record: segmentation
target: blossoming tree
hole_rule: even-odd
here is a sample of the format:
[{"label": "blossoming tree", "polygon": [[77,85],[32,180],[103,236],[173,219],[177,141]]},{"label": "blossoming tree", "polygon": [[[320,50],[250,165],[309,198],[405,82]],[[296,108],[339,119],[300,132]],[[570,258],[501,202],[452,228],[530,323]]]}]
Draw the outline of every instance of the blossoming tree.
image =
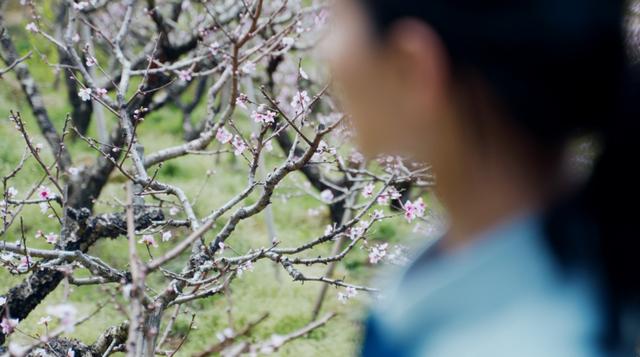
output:
[{"label": "blossoming tree", "polygon": [[[6,25],[9,1],[0,0],[0,54],[5,66],[0,68],[0,80],[17,80],[38,127],[31,127],[17,109],[6,113],[24,144],[24,153],[18,165],[2,175],[0,263],[6,271],[23,279],[0,296],[1,350],[12,355],[106,356],[119,351],[131,356],[175,355],[185,340],[169,350],[164,346],[178,312],[195,301],[229,293],[229,288],[259,260],[270,261],[295,281],[317,283],[338,288],[338,298],[344,302],[360,292],[372,293],[377,289],[334,278],[332,266],[356,250],[367,250],[370,264],[384,262],[394,255],[388,242],[368,242],[368,234],[382,221],[413,222],[428,214],[421,198],[409,196],[409,186],[417,192],[433,184],[427,167],[389,156],[368,162],[347,143],[352,136],[348,117],[332,99],[328,74],[309,57],[323,33],[329,14],[325,3],[279,0],[175,1],[164,0],[16,1],[25,20],[18,27]],[[308,237],[304,244],[289,246],[272,235],[271,240],[242,252],[229,249],[239,225],[278,204],[273,198],[293,173],[300,173],[307,183],[298,188],[299,194],[315,197],[329,208],[331,223],[321,235]],[[73,339],[73,327],[91,317],[81,317],[70,302],[46,307],[48,316],[39,319],[45,330],[28,345],[11,342],[22,321],[61,283],[115,290],[129,302],[122,308],[122,323],[106,330],[90,346]],[[172,160],[201,156],[234,158],[245,174],[246,184],[222,205],[203,214],[193,207],[199,195],[189,195],[182,185],[160,181],[158,172]],[[334,314],[317,317],[324,294],[320,296],[314,320],[301,329],[263,341],[247,338],[252,328],[266,318],[261,315],[245,326],[229,325],[202,355],[270,352],[328,322]],[[148,153],[139,133],[147,116],[167,111],[167,118],[176,116],[168,108],[180,109],[184,143]],[[43,99],[44,88],[31,73],[34,66],[46,66],[60,75],[67,90],[62,94],[71,109],[64,122],[53,119]],[[103,238],[128,239],[127,266],[109,266],[91,246]],[[25,234],[24,222],[31,220],[22,208],[35,204],[59,229]],[[123,200],[111,199],[109,212],[97,213],[94,209],[104,187],[118,179]],[[48,57],[38,50],[19,52],[15,37],[24,32],[40,45],[55,49],[57,55]],[[30,187],[15,188],[11,181],[24,173],[25,162],[35,161],[41,173]],[[92,162],[79,162],[67,145],[68,140],[78,141],[95,154]],[[305,267],[330,265],[323,276],[309,275]],[[149,280],[161,281],[164,287],[151,289]],[[88,135],[90,122],[96,125],[95,137]],[[35,130],[46,140],[46,146],[35,139]],[[34,242],[46,242],[48,248],[34,248]],[[203,167],[202,178],[212,175]],[[56,9],[49,16],[45,8]]]}]

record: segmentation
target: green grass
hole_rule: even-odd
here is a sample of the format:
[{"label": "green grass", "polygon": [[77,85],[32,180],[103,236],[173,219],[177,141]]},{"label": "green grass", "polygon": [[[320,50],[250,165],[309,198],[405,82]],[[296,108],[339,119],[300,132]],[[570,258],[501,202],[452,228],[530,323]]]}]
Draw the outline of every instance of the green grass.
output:
[{"label": "green grass", "polygon": [[[318,283],[295,284],[281,268],[277,277],[271,262],[257,262],[255,270],[234,281],[231,286],[233,326],[238,329],[267,312],[271,317],[254,329],[253,338],[266,339],[273,333],[286,334],[307,324],[320,287]],[[181,186],[191,198],[202,190],[195,209],[199,216],[206,215],[245,187],[247,166],[241,161],[227,155],[222,157],[194,156],[180,158],[164,165],[159,172],[159,180]],[[61,284],[19,327],[27,334],[41,333],[43,328],[35,323],[46,314],[45,307],[68,299],[80,310],[80,317],[92,313],[100,303],[109,303],[70,335],[91,344],[102,331],[126,319],[117,306],[126,306],[126,301],[111,287],[84,286],[78,287]],[[287,345],[274,355],[280,356],[350,356],[357,351],[364,296],[343,305],[336,300],[336,289],[331,288],[322,312],[337,312],[338,316],[324,327]],[[294,246],[319,236],[329,222],[327,208],[313,198],[296,196],[283,200],[281,195],[293,191],[305,179],[299,174],[292,174],[276,192],[273,201],[276,231],[282,246]],[[215,334],[228,326],[227,301],[224,296],[216,296],[189,303],[178,318],[170,339],[170,345],[178,343],[187,331],[192,314],[195,314],[195,328],[178,355],[185,356],[201,350],[217,341]],[[149,116],[138,132],[147,153],[181,142],[181,116],[176,108],[168,107]],[[49,113],[59,130],[66,114],[70,112],[63,84],[54,85],[55,78],[50,69],[35,56],[28,63],[43,92]],[[36,142],[43,142],[26,102],[12,74],[7,74],[0,81],[0,115],[6,119],[10,110],[21,111]],[[268,241],[264,213],[241,222],[227,244],[232,250],[242,253],[253,247],[266,246]],[[24,150],[24,143],[9,120],[1,119],[0,124],[0,174],[4,176],[17,164]],[[88,253],[98,256],[118,269],[127,269],[127,241],[121,237],[114,240],[100,240]],[[37,207],[26,207],[22,214],[27,242],[30,247],[47,247],[46,243],[33,239],[36,230],[55,231],[59,229],[57,223],[41,214]],[[365,283],[370,276],[370,270],[366,268],[366,252],[356,249],[337,270],[336,276],[347,276],[350,282]],[[95,212],[111,212],[114,201],[124,201],[122,178],[115,174],[110,183],[104,190],[95,208]],[[22,196],[43,174],[31,158],[21,173],[9,184],[18,188]],[[407,227],[394,220],[381,223],[373,234],[373,239],[395,240],[406,233]],[[97,154],[79,140],[67,142],[77,167],[91,162]],[[0,295],[25,277],[12,275],[0,269]],[[164,243],[154,253],[159,254],[189,233],[184,229],[174,230],[174,242]],[[152,288],[160,289],[167,283],[161,276],[151,275],[148,280]],[[2,238],[13,242],[21,236],[17,224]],[[301,267],[301,271],[316,276],[321,275],[326,267]],[[40,42],[36,47],[53,62],[56,54]],[[183,264],[186,256],[182,256],[167,267],[178,271]],[[278,160],[279,149],[266,161],[269,171]],[[19,43],[21,54],[32,47],[24,37]],[[323,246],[308,255],[328,254],[330,246]],[[307,210],[321,208],[321,215],[311,217]],[[211,169],[214,173],[206,182],[204,172]],[[11,338],[29,340],[19,333]],[[95,129],[92,124],[88,135],[95,136]],[[216,229],[204,236],[210,241]],[[141,248],[139,254],[148,259],[147,253]],[[239,117],[239,125],[248,125]],[[167,311],[163,326],[170,317]],[[49,152],[45,157],[51,162]]]}]

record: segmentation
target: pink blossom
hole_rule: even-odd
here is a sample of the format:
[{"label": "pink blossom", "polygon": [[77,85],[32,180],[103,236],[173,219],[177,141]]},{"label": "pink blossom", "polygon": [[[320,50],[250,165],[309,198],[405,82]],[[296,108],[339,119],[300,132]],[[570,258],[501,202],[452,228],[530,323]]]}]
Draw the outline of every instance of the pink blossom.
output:
[{"label": "pink blossom", "polygon": [[234,148],[234,153],[237,157],[237,155],[241,155],[247,147],[245,143],[240,136],[236,135],[237,136],[234,136],[232,141],[232,145]]},{"label": "pink blossom", "polygon": [[38,26],[33,22],[29,22],[25,27],[26,30],[30,32],[35,33],[39,32]]},{"label": "pink blossom", "polygon": [[192,74],[191,70],[187,69],[188,70],[184,70],[178,71],[178,75],[181,81],[188,82],[192,80]]},{"label": "pink blossom", "polygon": [[43,200],[47,200],[51,199],[55,196],[51,190],[48,187],[44,186],[40,186],[38,190],[38,197]]},{"label": "pink blossom", "polygon": [[30,259],[26,256],[22,256],[19,264],[17,267],[18,271],[26,271],[29,269],[30,265]]},{"label": "pink blossom", "polygon": [[46,214],[49,208],[49,205],[45,202],[41,202],[37,205],[39,205],[40,210],[42,214]]},{"label": "pink blossom", "polygon": [[85,62],[87,67],[92,67],[97,64],[97,60],[94,56],[88,55]]},{"label": "pink blossom", "polygon": [[58,235],[52,232],[49,233],[44,236],[44,237],[47,243],[51,244],[55,244],[58,240]]},{"label": "pink blossom", "polygon": [[101,97],[103,97],[107,95],[107,90],[103,88],[97,88],[95,89],[96,93],[96,96]]},{"label": "pink blossom", "polygon": [[369,183],[363,188],[362,193],[363,197],[368,198],[372,196],[375,188],[375,186],[373,183]]},{"label": "pink blossom", "polygon": [[377,199],[377,203],[381,205],[385,205],[388,204],[389,200],[389,195],[387,192],[383,192],[383,193],[379,195]]},{"label": "pink blossom", "polygon": [[272,111],[267,110],[263,112],[252,111],[251,117],[254,121],[258,123],[269,124],[274,122],[275,120],[276,113]]},{"label": "pink blossom", "polygon": [[376,209],[371,215],[374,220],[378,220],[383,218],[384,216],[384,212],[380,209]]},{"label": "pink blossom", "polygon": [[414,203],[409,200],[404,204],[405,217],[408,222],[411,222],[418,217],[423,217],[426,207],[422,199],[423,198],[418,198]]},{"label": "pink blossom", "polygon": [[298,92],[294,95],[290,104],[293,109],[297,112],[303,111],[306,110],[309,105],[311,101],[306,91],[301,91],[303,92]]},{"label": "pink blossom", "polygon": [[249,99],[246,94],[240,93],[236,99],[236,105],[244,109],[247,109],[247,105],[246,105],[249,101]]},{"label": "pink blossom", "polygon": [[171,240],[172,236],[172,235],[171,231],[166,231],[162,233],[162,240],[163,242],[167,242],[167,241]]},{"label": "pink blossom", "polygon": [[216,138],[221,144],[225,144],[230,142],[233,139],[233,135],[226,129],[222,127],[217,130],[216,134]]},{"label": "pink blossom", "polygon": [[357,226],[351,227],[349,231],[349,235],[351,240],[355,240],[363,236],[367,229],[369,224],[369,222],[365,221],[361,221]]},{"label": "pink blossom", "polygon": [[152,235],[143,235],[141,239],[138,242],[147,246],[152,246],[155,248],[156,248],[158,247],[157,243]]},{"label": "pink blossom", "polygon": [[2,331],[3,335],[8,335],[12,333],[18,325],[19,321],[18,319],[14,319],[5,317],[4,316],[0,324]]}]

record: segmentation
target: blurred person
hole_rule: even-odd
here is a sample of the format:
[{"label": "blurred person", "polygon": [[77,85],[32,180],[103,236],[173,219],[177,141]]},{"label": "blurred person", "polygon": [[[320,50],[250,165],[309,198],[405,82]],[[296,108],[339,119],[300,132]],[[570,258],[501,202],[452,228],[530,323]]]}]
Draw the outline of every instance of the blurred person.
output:
[{"label": "blurred person", "polygon": [[[339,0],[336,5],[333,32],[328,48],[335,78],[347,112],[352,116],[361,148],[368,156],[384,153],[402,154],[430,164],[437,179],[436,194],[447,210],[451,228],[441,239],[425,248],[385,292],[386,298],[373,308],[365,326],[362,356],[537,356],[635,356],[639,327],[638,311],[640,238],[635,223],[638,199],[638,147],[633,141],[638,134],[638,76],[625,57],[623,29],[624,2],[615,0],[536,0],[504,1],[440,0]],[[580,139],[593,143],[593,170],[582,178],[570,169],[571,145]]]}]

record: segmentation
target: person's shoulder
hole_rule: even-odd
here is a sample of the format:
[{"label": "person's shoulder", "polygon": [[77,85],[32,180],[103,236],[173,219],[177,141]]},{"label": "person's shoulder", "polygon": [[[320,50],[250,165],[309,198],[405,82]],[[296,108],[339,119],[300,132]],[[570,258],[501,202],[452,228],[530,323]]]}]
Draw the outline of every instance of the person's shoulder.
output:
[{"label": "person's shoulder", "polygon": [[491,355],[495,356],[516,355],[523,356],[523,350],[536,352],[540,355],[557,356],[587,355],[597,334],[597,304],[588,279],[566,279],[553,262],[551,255],[547,250],[539,220],[534,217],[524,217],[491,230],[475,244],[451,256],[435,259],[432,264],[421,262],[421,268],[396,287],[388,301],[377,308],[376,316],[380,321],[382,328],[399,340],[414,341],[417,349],[430,356],[448,355],[465,356]]}]

